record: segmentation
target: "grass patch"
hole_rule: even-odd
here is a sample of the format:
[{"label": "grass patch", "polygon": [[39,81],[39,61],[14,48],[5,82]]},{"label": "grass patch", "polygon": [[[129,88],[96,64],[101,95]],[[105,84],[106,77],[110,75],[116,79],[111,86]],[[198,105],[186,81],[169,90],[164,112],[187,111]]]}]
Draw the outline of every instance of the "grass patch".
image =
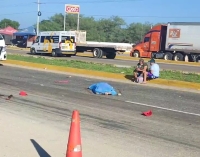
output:
[{"label": "grass patch", "polygon": [[[120,67],[116,67],[113,65],[109,64],[105,64],[89,62],[79,61],[73,60],[57,59],[40,57],[38,56],[37,58],[32,56],[25,56],[9,54],[8,57],[8,59],[36,63],[51,65],[66,67],[70,67],[73,68],[90,70],[106,72],[113,73],[129,75],[132,75],[134,67],[130,68]],[[165,70],[164,71],[160,71],[160,78],[165,79],[172,80],[176,80],[190,82],[200,83],[200,75],[193,73],[184,73],[179,71],[175,71]]]}]

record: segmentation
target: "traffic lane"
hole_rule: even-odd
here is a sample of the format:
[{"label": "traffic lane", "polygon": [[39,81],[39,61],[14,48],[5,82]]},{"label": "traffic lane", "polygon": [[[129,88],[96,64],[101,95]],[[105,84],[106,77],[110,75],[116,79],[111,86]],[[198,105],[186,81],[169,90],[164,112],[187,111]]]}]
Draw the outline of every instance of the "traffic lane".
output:
[{"label": "traffic lane", "polygon": [[[151,87],[143,85],[138,85],[133,83],[127,84],[112,82],[110,82],[114,88],[122,93],[122,96],[112,97],[107,97],[110,99],[114,99],[122,101],[127,101],[139,103],[148,104],[153,106],[164,107],[176,110],[179,110],[183,112],[189,112],[197,114],[200,114],[200,98],[198,93],[184,92],[185,91],[168,90],[160,88]],[[91,84],[102,81],[102,80],[72,76],[52,73],[48,73],[48,70],[44,71],[27,70],[27,69],[8,67],[10,66],[1,66],[2,74],[2,81],[7,80],[11,80],[6,77],[14,77],[15,81],[19,81],[24,80],[25,84],[30,82],[36,85],[40,85],[47,84],[44,86],[52,86],[56,88],[62,88],[64,91],[67,85],[67,90],[70,90],[72,92],[87,93],[88,91],[86,90]],[[66,84],[59,84],[54,82],[60,80],[66,80],[70,82]]]},{"label": "traffic lane", "polygon": [[[7,125],[3,128],[9,128],[8,131],[2,133],[2,137],[4,137],[4,143],[0,143],[3,148],[5,143],[7,148],[16,143],[17,137],[21,142],[10,149],[11,151],[1,150],[0,155],[4,156],[3,151],[10,154],[6,156],[13,156],[12,152],[18,151],[17,155],[24,156],[26,154],[20,155],[20,151],[23,147],[23,152],[29,152],[30,157],[34,150],[30,148],[29,138],[33,139],[40,143],[43,148],[52,156],[61,156],[66,153],[63,151],[66,150],[67,137],[66,137],[70,123],[71,113],[74,107],[79,107],[81,115],[81,132],[84,150],[83,152],[84,156],[92,157],[113,156],[121,155],[132,156],[142,156],[157,157],[161,156],[166,157],[170,155],[183,157],[190,156],[199,157],[199,151],[194,142],[192,146],[188,142],[186,146],[181,140],[178,144],[175,137],[172,142],[167,139],[157,139],[160,137],[165,138],[165,136],[161,134],[155,136],[153,132],[151,136],[151,130],[147,124],[148,132],[147,128],[140,130],[135,124],[128,130],[129,123],[124,125],[125,122],[118,122],[114,119],[121,118],[132,118],[129,120],[135,120],[136,124],[141,122],[131,117],[123,117],[119,114],[99,110],[97,111],[93,110],[92,114],[84,112],[84,108],[87,104],[81,101],[82,106],[78,106],[74,102],[72,105],[68,98],[62,102],[55,98],[49,99],[50,95],[44,96],[42,92],[40,95],[34,95],[30,94],[27,98],[15,98],[11,101],[7,101],[4,106],[0,105],[0,110],[5,110],[9,113],[13,113],[15,115],[21,116],[20,122],[16,121],[16,117],[9,121],[11,125]],[[13,116],[7,115],[10,117],[3,117],[1,112],[1,117],[8,121]],[[29,126],[26,127],[25,120],[29,122]],[[12,122],[13,123],[18,124],[14,129]],[[155,128],[157,124],[154,121],[153,125]],[[147,134],[142,131],[146,129]],[[111,114],[111,118],[106,117]],[[16,92],[16,90],[12,90],[12,92]],[[4,135],[8,132],[7,136]],[[4,89],[0,87],[1,90]],[[142,124],[146,124],[142,122]],[[24,130],[26,130],[24,134]]]},{"label": "traffic lane", "polygon": [[[19,51],[23,51],[30,52],[30,49],[16,48],[9,47],[6,49],[10,50]],[[118,56],[130,56],[130,54],[128,53],[117,53]],[[91,55],[91,52],[83,52],[86,53],[90,53]]]},{"label": "traffic lane", "polygon": [[[141,157],[146,155],[142,153],[150,153],[152,157],[163,156],[163,154],[159,154],[159,152],[163,153],[167,156],[199,156],[200,154],[200,139],[198,135],[200,134],[200,118],[197,116],[153,108],[153,116],[149,118],[146,118],[140,115],[142,111],[152,109],[151,107],[141,106],[136,103],[130,104],[125,102],[126,98],[134,100],[139,99],[149,103],[153,103],[155,99],[161,99],[162,93],[165,94],[165,99],[172,99],[173,105],[181,107],[185,105],[176,100],[175,94],[178,93],[171,90],[163,90],[140,86],[132,86],[125,84],[110,82],[111,84],[119,89],[125,87],[121,97],[103,96],[94,95],[85,90],[85,88],[92,83],[100,81],[98,80],[75,77],[71,77],[68,84],[55,84],[54,81],[66,79],[65,75],[54,74],[8,67],[2,67],[2,73],[0,82],[1,94],[14,94],[12,101],[15,105],[11,105],[9,109],[36,116],[51,121],[62,123],[64,117],[70,118],[72,110],[76,109],[80,110],[82,122],[82,124],[84,131],[91,131],[104,136],[107,140],[114,139],[116,143],[124,144],[124,146],[129,145],[129,149],[137,152],[138,148],[139,147]],[[185,92],[181,92],[181,94],[188,97],[183,97],[184,101],[188,102],[189,108],[197,107],[196,101],[199,102],[198,95]],[[22,89],[28,92],[28,97],[24,98],[17,97],[18,93]],[[166,107],[172,102],[168,101],[168,102],[163,101]],[[138,142],[137,150],[133,141]],[[8,107],[8,105],[3,105],[4,109]],[[197,100],[189,102],[192,98]],[[122,146],[120,151],[126,149]],[[147,98],[150,93],[151,99]],[[175,153],[179,150],[179,155]],[[135,95],[134,90],[138,93]],[[153,94],[152,89],[155,94]]]},{"label": "traffic lane", "polygon": [[[114,59],[105,59],[107,58],[98,59],[90,57],[78,56],[74,56],[70,58],[66,57],[61,58],[63,59],[72,60],[77,60],[89,62],[103,63],[106,64],[112,64],[124,66],[133,66],[137,65],[138,62],[136,61],[124,60]],[[189,72],[194,73],[200,73],[200,68],[197,66],[182,65],[172,64],[159,63],[161,69],[179,71]],[[24,55],[29,53],[28,51],[12,50],[9,49],[8,53],[20,54],[24,54]],[[48,57],[47,55],[46,57]]]},{"label": "traffic lane", "polygon": [[[92,83],[100,81],[93,79],[89,80],[85,78],[75,77],[67,78],[70,82],[67,84],[58,84],[53,81],[66,79],[66,76],[57,74],[7,67],[2,67],[2,74],[0,77],[1,87],[1,91],[6,91],[7,95],[14,91],[16,92],[22,89],[27,91],[29,95],[26,99],[17,98],[15,94],[13,100],[20,109],[31,114],[36,114],[35,112],[42,110],[42,114],[39,116],[50,113],[57,114],[61,116],[70,116],[73,109],[79,109],[81,113],[81,116],[87,126],[90,124],[94,127],[93,131],[100,133],[103,129],[103,133],[115,136],[117,135],[124,138],[118,140],[125,140],[127,144],[131,144],[132,140],[140,138],[140,144],[144,142],[148,139],[148,142],[152,141],[158,144],[163,151],[166,151],[166,147],[165,143],[167,143],[167,150],[170,149],[174,153],[174,148],[179,149],[188,155],[188,151],[191,153],[193,152],[199,155],[200,151],[200,139],[198,135],[200,134],[200,117],[191,115],[153,108],[153,117],[148,119],[140,115],[142,111],[152,109],[151,107],[141,106],[136,103],[131,104],[124,101],[128,99],[133,101],[140,100],[139,102],[143,103],[144,102],[150,104],[159,105],[162,101],[166,107],[170,107],[171,102],[175,106],[179,107],[181,111],[183,106],[193,111],[199,109],[199,100],[198,95],[185,92],[175,92],[171,90],[154,89],[150,87],[136,86],[132,86],[125,84],[110,82],[116,88],[123,90],[123,93],[121,97],[104,96],[99,96],[91,94],[85,89]],[[184,96],[181,101],[176,99],[176,94]],[[147,151],[152,151],[150,145]],[[29,108],[34,109],[34,113],[31,109],[29,112]],[[138,94],[134,94],[135,89]],[[134,145],[129,146],[134,149]],[[91,129],[91,125],[89,128],[83,128],[86,129]],[[192,99],[196,99],[197,100],[189,101]],[[154,100],[158,98],[158,102]],[[166,102],[167,99],[172,100]],[[52,116],[48,116],[47,120]]]}]

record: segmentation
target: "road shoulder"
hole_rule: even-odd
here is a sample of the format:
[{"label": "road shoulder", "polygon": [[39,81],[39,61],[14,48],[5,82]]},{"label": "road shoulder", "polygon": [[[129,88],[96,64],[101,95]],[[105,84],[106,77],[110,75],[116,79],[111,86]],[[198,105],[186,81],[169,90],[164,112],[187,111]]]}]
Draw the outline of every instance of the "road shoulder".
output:
[{"label": "road shoulder", "polygon": [[20,61],[10,60],[8,60],[4,62],[3,65],[8,66],[22,68],[47,72],[60,73],[60,74],[71,75],[89,78],[93,78],[102,80],[106,80],[116,82],[126,83],[131,84],[144,86],[148,86],[157,88],[170,89],[182,91],[192,92],[196,93],[200,93],[200,84],[173,80],[167,80],[159,79],[151,81],[150,81],[146,84],[145,85],[139,84],[134,83],[126,78],[123,74],[118,74],[110,73],[95,71],[81,69],[71,68],[62,67],[49,65]]}]

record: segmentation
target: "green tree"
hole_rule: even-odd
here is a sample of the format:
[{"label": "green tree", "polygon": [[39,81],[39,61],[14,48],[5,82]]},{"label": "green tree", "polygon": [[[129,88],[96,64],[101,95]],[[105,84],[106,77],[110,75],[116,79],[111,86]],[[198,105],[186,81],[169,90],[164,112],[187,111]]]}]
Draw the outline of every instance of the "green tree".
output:
[{"label": "green tree", "polygon": [[[87,33],[87,40],[90,41],[112,42],[118,42],[135,43],[140,41],[143,40],[145,33],[147,33],[151,28],[151,26],[155,26],[154,25],[148,22],[142,23],[134,23],[134,22],[128,25],[126,23],[123,19],[117,16],[115,16],[108,18],[104,18],[97,20],[96,21],[94,17],[86,17],[82,15],[80,15],[80,25],[79,29],[81,30],[85,30]],[[63,30],[64,26],[64,15],[62,14],[55,14],[47,20],[44,20],[40,22],[40,31],[59,31]],[[69,14],[67,14],[65,22],[66,30],[76,30],[77,28],[77,15]]]},{"label": "green tree", "polygon": [[97,28],[97,23],[93,17],[87,17],[81,16],[80,21],[80,30],[88,31],[87,32],[87,40],[89,41],[93,41],[91,40],[95,41],[98,41],[99,37],[99,32]]},{"label": "green tree", "polygon": [[107,19],[102,19],[98,21],[97,22],[97,28],[99,32],[98,34],[100,38],[99,39],[100,41],[109,42],[119,41],[122,40],[121,36],[123,35],[123,31],[122,26],[124,26],[126,24],[124,20],[122,18],[115,16],[112,17]]},{"label": "green tree", "polygon": [[144,35],[151,29],[151,25],[153,25],[147,22],[146,23],[142,24],[144,23],[131,23],[128,27],[126,31],[127,31],[127,33],[128,41],[132,43],[136,43],[142,40],[143,40]]},{"label": "green tree", "polygon": [[16,29],[18,29],[20,25],[19,22],[13,20],[7,19],[6,18],[0,21],[0,28],[6,28],[4,27],[10,26]]},{"label": "green tree", "polygon": [[54,22],[50,20],[44,20],[40,22],[40,31],[59,31],[63,29],[59,23]]}]

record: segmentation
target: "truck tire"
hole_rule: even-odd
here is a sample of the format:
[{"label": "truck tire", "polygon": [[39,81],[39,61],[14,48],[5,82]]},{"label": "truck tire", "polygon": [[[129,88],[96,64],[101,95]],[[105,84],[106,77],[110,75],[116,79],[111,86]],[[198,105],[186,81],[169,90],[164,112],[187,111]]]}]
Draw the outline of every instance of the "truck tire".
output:
[{"label": "truck tire", "polygon": [[132,55],[132,57],[139,58],[140,56],[140,55],[139,51],[134,51]]},{"label": "truck tire", "polygon": [[103,56],[103,51],[101,49],[97,48],[96,47],[93,51],[93,57],[96,58],[102,58]]},{"label": "truck tire", "polygon": [[155,58],[156,54],[154,53],[152,53],[151,56],[151,58]]},{"label": "truck tire", "polygon": [[115,59],[116,55],[116,53],[114,52],[112,53],[106,54],[106,58],[109,59]]},{"label": "truck tire", "polygon": [[172,60],[173,58],[173,54],[169,52],[167,52],[165,53],[163,58],[165,59],[163,60]]},{"label": "truck tire", "polygon": [[71,57],[72,55],[71,54],[67,54],[66,57]]},{"label": "truck tire", "polygon": [[51,54],[52,57],[57,57],[57,55],[56,51],[53,50]]},{"label": "truck tire", "polygon": [[34,55],[36,54],[35,48],[31,48],[30,51],[31,54]]},{"label": "truck tire", "polygon": [[77,55],[77,51],[76,53],[71,56],[76,56]]},{"label": "truck tire", "polygon": [[184,56],[180,53],[176,53],[174,56],[173,60],[176,61],[184,61]]}]

